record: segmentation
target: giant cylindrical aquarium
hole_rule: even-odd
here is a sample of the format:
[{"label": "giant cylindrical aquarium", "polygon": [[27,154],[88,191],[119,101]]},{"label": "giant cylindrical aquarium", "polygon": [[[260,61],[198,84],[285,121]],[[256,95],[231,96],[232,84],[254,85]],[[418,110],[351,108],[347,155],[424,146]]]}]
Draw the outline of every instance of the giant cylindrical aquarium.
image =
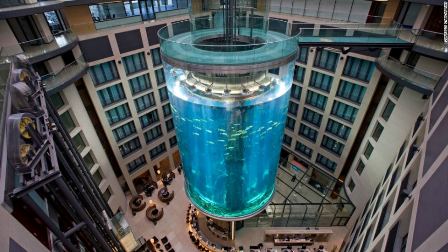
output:
[{"label": "giant cylindrical aquarium", "polygon": [[269,2],[264,0],[255,1],[229,0],[193,0],[191,4],[190,21],[173,24],[161,29],[159,33],[162,54],[177,138],[185,176],[185,191],[192,204],[208,216],[225,220],[239,220],[253,216],[263,210],[270,202],[275,190],[275,179],[277,170],[297,48],[297,38],[288,36],[286,30],[282,32],[283,23],[271,28],[267,17]]}]

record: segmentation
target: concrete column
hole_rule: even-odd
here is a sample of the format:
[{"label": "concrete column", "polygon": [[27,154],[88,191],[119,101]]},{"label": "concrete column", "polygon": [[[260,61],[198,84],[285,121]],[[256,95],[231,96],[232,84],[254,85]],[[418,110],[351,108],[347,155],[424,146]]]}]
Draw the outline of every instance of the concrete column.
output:
[{"label": "concrete column", "polygon": [[315,24],[315,26],[313,32],[313,36],[319,36],[320,29],[320,25],[319,24]]},{"label": "concrete column", "polygon": [[44,63],[47,68],[50,74],[51,73],[57,73],[63,69],[65,65],[63,60],[61,56],[58,56],[54,58],[48,60]]},{"label": "concrete column", "polygon": [[422,5],[422,6],[418,15],[414,23],[413,28],[414,29],[423,29],[427,22],[432,10],[433,6],[429,5]]},{"label": "concrete column", "polygon": [[44,43],[50,43],[54,38],[48,25],[45,17],[44,14],[34,14],[33,17],[40,34],[43,39]]}]

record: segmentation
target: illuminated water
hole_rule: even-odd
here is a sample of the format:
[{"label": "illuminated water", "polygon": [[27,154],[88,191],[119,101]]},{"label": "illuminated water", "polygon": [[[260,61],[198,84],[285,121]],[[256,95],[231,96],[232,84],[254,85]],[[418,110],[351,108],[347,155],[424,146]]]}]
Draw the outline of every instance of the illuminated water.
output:
[{"label": "illuminated water", "polygon": [[[274,192],[275,180],[284,129],[292,77],[287,75],[277,81],[275,85],[264,93],[254,98],[237,101],[225,101],[208,98],[196,94],[177,81],[173,76],[172,67],[167,64],[165,67],[176,132],[185,175],[185,190],[192,203],[202,211],[214,217],[226,219],[240,219],[255,214],[261,210],[269,203]],[[289,73],[292,73],[293,64],[289,64]],[[177,70],[177,74],[181,74],[182,70]]]}]

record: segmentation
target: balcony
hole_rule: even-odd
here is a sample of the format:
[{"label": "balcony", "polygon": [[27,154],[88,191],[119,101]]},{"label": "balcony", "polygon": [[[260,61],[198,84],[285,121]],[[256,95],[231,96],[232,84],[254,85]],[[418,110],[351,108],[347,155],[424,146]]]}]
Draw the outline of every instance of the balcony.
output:
[{"label": "balcony", "polygon": [[23,54],[29,61],[32,64],[51,58],[70,50],[76,46],[78,39],[76,35],[70,31],[65,31],[50,37],[44,37],[29,41],[24,42],[14,45],[9,45],[0,48],[0,58],[5,58],[19,54]]},{"label": "balcony", "polygon": [[73,62],[67,65],[57,73],[52,73],[41,77],[44,86],[46,90],[50,95],[55,93],[63,89],[77,80],[81,78],[87,71],[88,66],[84,61],[82,57],[80,57]]},{"label": "balcony", "polygon": [[408,65],[404,64],[397,60],[388,56],[382,56],[377,59],[376,64],[377,68],[384,74],[391,79],[398,83],[416,91],[420,92],[425,95],[430,95],[433,91],[440,77],[439,75],[422,70]]},{"label": "balcony", "polygon": [[417,52],[428,56],[433,57],[439,58],[444,60],[448,60],[448,48],[444,44],[444,37],[443,33],[436,32],[424,30],[420,30],[416,38],[414,45],[413,50]]},{"label": "balcony", "polygon": [[[363,47],[397,47],[412,48],[414,37],[409,29],[394,26],[379,24],[366,24],[342,23],[340,24],[330,24],[312,28],[300,28],[298,32],[298,37],[299,45],[306,46],[333,46],[354,47],[358,46]],[[403,33],[406,33],[406,39],[403,39]]]}]

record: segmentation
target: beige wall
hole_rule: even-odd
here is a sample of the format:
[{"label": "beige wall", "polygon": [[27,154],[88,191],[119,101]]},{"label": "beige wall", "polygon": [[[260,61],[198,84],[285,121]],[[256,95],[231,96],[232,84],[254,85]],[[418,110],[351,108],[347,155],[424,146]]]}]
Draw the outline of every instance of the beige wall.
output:
[{"label": "beige wall", "polygon": [[0,247],[2,251],[9,251],[10,243],[10,239],[12,239],[24,249],[31,252],[49,252],[49,250],[38,240],[20,223],[8,212],[2,207],[0,207],[0,221],[1,225],[0,232]]},{"label": "beige wall", "polygon": [[[145,22],[127,26],[100,30],[94,33],[79,36],[81,40],[102,36],[108,36],[112,49],[114,55],[94,62],[90,62],[88,66],[92,66],[113,60],[116,64],[120,79],[95,87],[89,74],[83,77],[86,86],[106,135],[122,171],[123,176],[129,187],[132,194],[136,194],[136,190],[133,183],[133,180],[143,174],[149,172],[152,180],[157,180],[157,177],[152,166],[161,166],[161,162],[168,158],[172,170],[175,166],[173,155],[179,149],[176,147],[170,148],[168,139],[176,135],[174,131],[167,133],[164,115],[163,117],[162,106],[168,103],[168,101],[161,102],[160,99],[158,89],[164,86],[157,86],[157,83],[154,71],[163,67],[161,66],[152,67],[152,56],[147,54],[151,49],[159,47],[159,45],[149,46],[147,39],[145,27],[168,23],[181,20],[188,18],[187,16],[178,16],[150,22]],[[144,74],[149,73],[152,86],[151,92],[155,95],[156,106],[143,112],[138,113],[133,100],[150,92],[143,92],[133,96],[127,80]],[[157,107],[161,126],[164,135],[148,145],[145,143],[144,132],[156,125],[142,130],[139,119],[140,116],[154,109]],[[143,43],[143,48],[129,52],[124,53],[120,53],[118,47],[115,36],[116,33],[132,30],[139,29]],[[122,83],[124,91],[126,95],[126,99],[115,104],[111,105],[104,109],[100,101],[96,91],[119,83]],[[126,75],[123,63],[119,64],[123,57],[141,52],[145,54],[148,69],[134,74]],[[105,111],[109,109],[127,102],[131,111],[132,117],[116,124],[111,127],[108,122]],[[112,130],[133,120],[137,130],[137,133],[117,143],[114,138]],[[138,137],[142,146],[141,149],[123,158],[119,150],[119,146],[129,140]],[[130,174],[127,169],[127,165],[142,155],[146,157],[147,164]],[[167,151],[153,160],[149,157],[149,150],[164,142],[165,143]]]},{"label": "beige wall", "polygon": [[0,43],[1,55],[12,55],[23,52],[21,48],[18,44],[18,42],[14,34],[10,28],[6,20],[2,19],[1,21],[0,19],[0,35],[1,33],[0,39]]},{"label": "beige wall", "polygon": [[77,127],[70,134],[71,138],[80,133],[87,147],[79,153],[84,157],[90,151],[96,163],[91,169],[91,174],[93,174],[100,168],[103,179],[99,185],[100,191],[103,193],[109,186],[112,194],[112,195],[108,202],[113,212],[117,211],[119,207],[123,210],[126,209],[127,205],[126,199],[123,191],[120,185],[107,156],[90,119],[74,84],[68,86],[61,92],[65,103],[67,104],[58,110],[59,114],[69,111]]}]

